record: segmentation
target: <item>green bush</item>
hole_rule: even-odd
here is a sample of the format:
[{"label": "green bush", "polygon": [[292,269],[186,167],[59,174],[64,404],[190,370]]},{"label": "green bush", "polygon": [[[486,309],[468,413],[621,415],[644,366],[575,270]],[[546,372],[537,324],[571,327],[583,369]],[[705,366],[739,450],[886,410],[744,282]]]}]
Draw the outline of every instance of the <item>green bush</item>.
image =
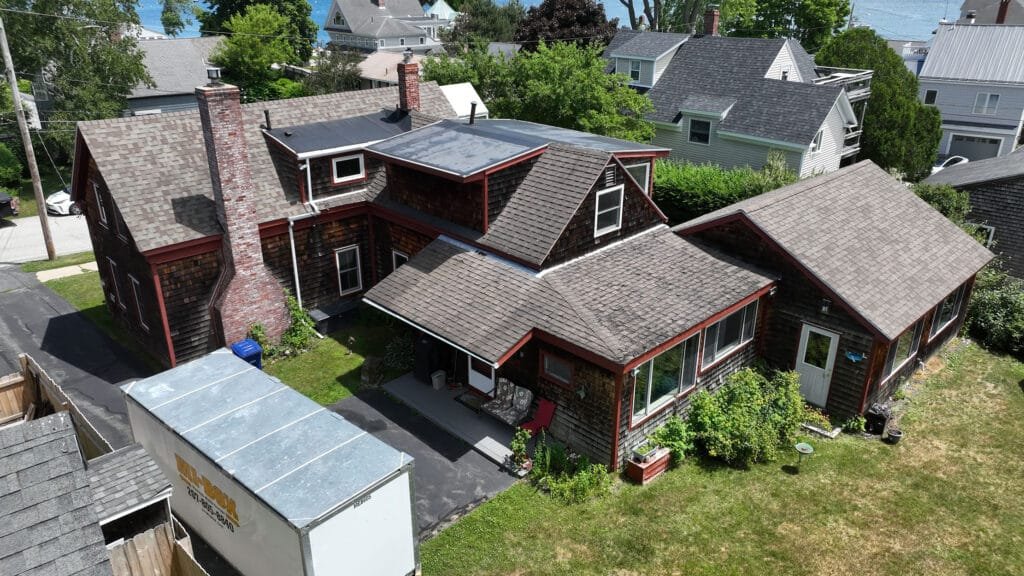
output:
[{"label": "green bush", "polygon": [[654,190],[654,200],[673,224],[683,222],[742,200],[780,187],[795,182],[798,178],[795,173],[787,169],[784,156],[780,153],[771,152],[765,166],[760,172],[747,167],[725,169],[709,164],[698,165],[667,160],[658,160],[655,171]]},{"label": "green bush", "polygon": [[709,456],[720,459],[731,465],[744,467],[754,463],[774,460],[778,456],[780,446],[791,443],[804,419],[804,404],[799,392],[799,376],[794,372],[776,372],[770,380],[760,373],[748,368],[730,375],[724,385],[714,395],[702,390],[696,395],[691,405],[690,422],[699,447]]},{"label": "green bush", "polygon": [[298,353],[309,348],[314,337],[316,337],[315,324],[310,316],[298,303],[294,296],[286,291],[286,303],[290,319],[290,324],[281,337],[280,344],[286,354]]},{"label": "green bush", "polygon": [[971,208],[968,192],[958,190],[947,184],[933,184],[917,183],[911,187],[915,194],[949,219],[955,223],[960,224],[964,223]]},{"label": "green bush", "polygon": [[826,431],[831,431],[833,427],[831,422],[827,416],[817,409],[807,406],[805,408],[803,422],[812,425]]},{"label": "green bush", "polygon": [[861,415],[856,415],[846,420],[842,425],[842,430],[847,433],[861,433],[865,431],[866,421],[865,417]]},{"label": "green bush", "polygon": [[0,143],[0,187],[18,187],[20,183],[22,171],[22,166],[20,160],[4,143]]},{"label": "green bush", "polygon": [[547,443],[543,431],[535,444],[530,480],[536,485],[547,490],[552,496],[567,503],[580,503],[607,493],[611,490],[612,479],[605,466],[600,464],[592,464],[586,457],[570,454],[560,445]]},{"label": "green bush", "polygon": [[989,265],[977,275],[973,293],[971,297],[966,324],[969,334],[985,347],[994,351],[1012,354],[1019,357],[1024,356],[1024,283],[1009,276],[996,265]]},{"label": "green bush", "polygon": [[686,421],[677,416],[673,415],[649,436],[650,441],[656,445],[670,450],[673,464],[677,465],[683,461],[688,453],[692,452],[694,445],[694,434]]}]

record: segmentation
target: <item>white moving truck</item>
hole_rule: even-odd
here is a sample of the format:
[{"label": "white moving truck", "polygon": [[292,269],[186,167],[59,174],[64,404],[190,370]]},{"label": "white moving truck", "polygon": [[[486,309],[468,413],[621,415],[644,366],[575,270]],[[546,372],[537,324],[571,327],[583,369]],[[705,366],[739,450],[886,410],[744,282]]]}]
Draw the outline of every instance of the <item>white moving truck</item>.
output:
[{"label": "white moving truck", "polygon": [[153,457],[174,485],[172,509],[245,576],[409,575],[419,570],[412,483],[412,459],[223,349],[152,377],[123,386],[134,436]]}]

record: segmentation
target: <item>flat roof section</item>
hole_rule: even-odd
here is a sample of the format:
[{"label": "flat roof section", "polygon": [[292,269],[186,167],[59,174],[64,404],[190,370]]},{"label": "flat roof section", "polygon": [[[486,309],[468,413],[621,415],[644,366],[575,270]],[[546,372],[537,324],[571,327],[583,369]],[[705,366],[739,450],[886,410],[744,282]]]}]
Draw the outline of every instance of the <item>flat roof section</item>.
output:
[{"label": "flat roof section", "polygon": [[385,112],[295,126],[276,128],[264,131],[301,158],[315,155],[317,153],[347,148],[352,148],[393,137],[412,130],[411,117],[406,113],[397,111]]}]

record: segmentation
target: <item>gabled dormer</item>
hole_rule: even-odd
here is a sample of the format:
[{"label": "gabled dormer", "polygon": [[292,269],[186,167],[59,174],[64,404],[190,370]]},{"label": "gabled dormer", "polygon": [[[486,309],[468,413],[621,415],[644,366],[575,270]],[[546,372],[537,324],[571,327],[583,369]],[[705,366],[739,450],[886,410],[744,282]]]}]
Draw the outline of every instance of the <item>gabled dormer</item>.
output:
[{"label": "gabled dormer", "polygon": [[650,89],[657,83],[678,48],[691,37],[686,34],[651,32],[634,33],[630,31],[619,32],[629,38],[623,42],[612,43],[605,55],[610,61],[615,73],[629,75],[631,87]]}]

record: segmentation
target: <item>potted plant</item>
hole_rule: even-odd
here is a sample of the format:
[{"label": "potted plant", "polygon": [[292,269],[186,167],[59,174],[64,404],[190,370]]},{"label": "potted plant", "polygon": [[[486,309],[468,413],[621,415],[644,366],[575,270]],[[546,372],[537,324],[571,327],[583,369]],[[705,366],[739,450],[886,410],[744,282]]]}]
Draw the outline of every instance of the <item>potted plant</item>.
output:
[{"label": "potted plant", "polygon": [[664,472],[668,467],[670,461],[671,451],[667,449],[658,447],[657,443],[647,439],[632,449],[631,457],[626,464],[626,473],[628,477],[641,484],[646,484]]},{"label": "potted plant", "polygon": [[647,463],[655,455],[658,447],[648,439],[645,440],[632,449],[632,456],[635,461],[642,463]]},{"label": "potted plant", "polygon": [[527,453],[527,445],[532,435],[529,430],[522,428],[518,428],[515,433],[510,443],[509,447],[512,452],[512,465],[517,471],[528,472],[532,467],[532,462]]},{"label": "potted plant", "polygon": [[886,442],[890,444],[897,444],[901,440],[903,436],[903,432],[898,428],[893,427],[889,427],[887,431],[886,438]]}]

